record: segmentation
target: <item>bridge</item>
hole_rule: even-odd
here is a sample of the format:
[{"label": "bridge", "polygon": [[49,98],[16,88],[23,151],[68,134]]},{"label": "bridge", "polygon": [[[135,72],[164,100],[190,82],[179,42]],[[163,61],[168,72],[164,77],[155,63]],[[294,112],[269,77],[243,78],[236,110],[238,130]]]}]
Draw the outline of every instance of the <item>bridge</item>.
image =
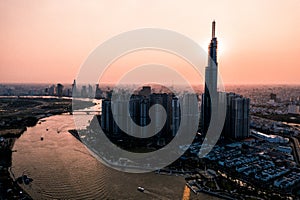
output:
[{"label": "bridge", "polygon": [[85,110],[87,111],[83,110],[77,110],[75,111],[71,111],[70,114],[73,115],[100,115],[101,113],[101,111],[97,110]]}]

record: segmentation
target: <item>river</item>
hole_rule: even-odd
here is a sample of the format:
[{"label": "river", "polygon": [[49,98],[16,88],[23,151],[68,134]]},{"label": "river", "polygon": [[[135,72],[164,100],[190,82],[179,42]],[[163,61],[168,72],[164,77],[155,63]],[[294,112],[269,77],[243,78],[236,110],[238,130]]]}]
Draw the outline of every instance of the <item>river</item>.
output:
[{"label": "river", "polygon": [[[158,175],[154,173],[138,174],[133,174],[117,171],[104,165],[94,158],[84,146],[67,131],[75,127],[72,115],[64,114],[45,118],[35,126],[28,128],[20,138],[15,143],[14,148],[17,152],[13,152],[11,172],[17,177],[24,173],[34,180],[30,185],[22,185],[23,189],[29,193],[33,199],[217,199],[217,198],[204,194],[195,195],[186,190],[184,177],[177,176]],[[145,192],[140,192],[136,189],[139,185],[145,188]]]}]

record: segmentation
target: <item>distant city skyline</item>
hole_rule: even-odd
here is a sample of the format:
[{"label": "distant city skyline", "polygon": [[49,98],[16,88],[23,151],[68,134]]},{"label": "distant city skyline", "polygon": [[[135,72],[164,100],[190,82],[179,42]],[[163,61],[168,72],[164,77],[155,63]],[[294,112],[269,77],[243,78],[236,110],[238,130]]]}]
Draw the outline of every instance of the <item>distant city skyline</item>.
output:
[{"label": "distant city skyline", "polygon": [[[1,40],[0,73],[1,83],[72,83],[79,71],[80,67],[93,49],[106,40],[117,34],[137,28],[152,27],[170,29],[188,36],[202,46],[206,52],[210,37],[210,32],[207,28],[213,19],[218,22],[217,33],[220,42],[218,46],[219,70],[225,84],[300,84],[299,74],[300,30],[300,16],[299,12],[300,2],[296,0],[286,1],[277,0],[273,1],[193,1],[187,2],[161,1],[135,1],[131,0],[114,2],[96,1],[81,2],[77,1],[17,1],[0,1],[1,30],[0,35]],[[104,82],[109,83],[115,80],[132,67],[152,59],[181,70],[188,76],[193,84],[203,82],[203,77],[196,76],[191,69],[187,69],[184,62],[174,56],[162,55],[152,51],[145,59],[139,55],[150,52],[136,52],[114,63],[108,74],[103,77]],[[138,82],[142,82],[142,77],[136,77]]]}]

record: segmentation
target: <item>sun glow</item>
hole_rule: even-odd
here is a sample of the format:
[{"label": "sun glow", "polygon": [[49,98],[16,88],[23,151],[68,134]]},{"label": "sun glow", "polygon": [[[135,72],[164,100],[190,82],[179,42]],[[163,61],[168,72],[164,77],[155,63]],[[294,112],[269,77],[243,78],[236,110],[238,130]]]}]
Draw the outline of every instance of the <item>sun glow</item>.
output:
[{"label": "sun glow", "polygon": [[[221,39],[217,37],[218,41],[217,53],[218,57],[222,57],[226,52],[226,45],[224,44],[224,40],[223,38]],[[207,54],[208,54],[208,49],[210,42],[211,39],[209,38],[205,39],[204,41],[200,42],[200,45]]]}]

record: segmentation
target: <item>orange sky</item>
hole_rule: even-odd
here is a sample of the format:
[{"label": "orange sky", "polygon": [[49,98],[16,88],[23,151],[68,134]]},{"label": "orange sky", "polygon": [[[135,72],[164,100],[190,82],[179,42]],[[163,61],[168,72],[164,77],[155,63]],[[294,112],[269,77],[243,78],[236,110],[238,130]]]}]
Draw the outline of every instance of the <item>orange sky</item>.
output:
[{"label": "orange sky", "polygon": [[54,82],[71,83],[76,76],[81,65],[95,47],[111,37],[122,32],[145,27],[166,28],[186,35],[207,49],[211,34],[211,21],[215,19],[217,23],[217,35],[219,43],[219,67],[224,83],[230,83],[245,84],[249,83],[264,84],[273,83],[300,84],[300,0],[251,0],[243,1],[237,0],[233,1],[221,0],[202,1],[196,0],[187,1],[171,0],[112,0],[108,1],[90,0],[85,1],[73,0],[0,0],[0,38],[1,42],[0,49],[0,83],[26,83],[40,82],[47,83]]}]

